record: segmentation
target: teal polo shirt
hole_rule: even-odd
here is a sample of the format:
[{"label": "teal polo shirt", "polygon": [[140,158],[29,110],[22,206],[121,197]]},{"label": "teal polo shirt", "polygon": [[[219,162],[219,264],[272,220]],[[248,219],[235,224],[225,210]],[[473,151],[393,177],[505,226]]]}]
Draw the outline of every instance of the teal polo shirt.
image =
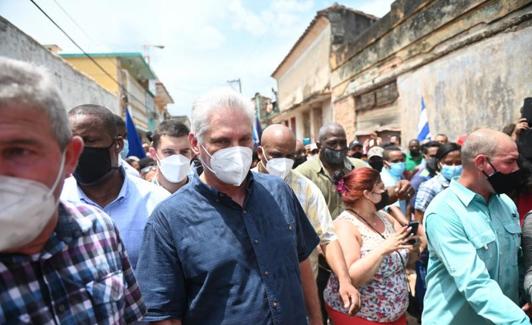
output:
[{"label": "teal polo shirt", "polygon": [[448,188],[435,197],[426,210],[425,219],[425,227],[429,243],[428,247],[430,255],[426,280],[427,284],[422,321],[424,325],[437,324],[470,325],[493,324],[531,324],[528,318],[518,305],[519,293],[518,256],[520,252],[520,238],[521,232],[516,206],[507,195],[492,195],[487,203],[484,198],[460,184],[457,180],[453,180]]}]

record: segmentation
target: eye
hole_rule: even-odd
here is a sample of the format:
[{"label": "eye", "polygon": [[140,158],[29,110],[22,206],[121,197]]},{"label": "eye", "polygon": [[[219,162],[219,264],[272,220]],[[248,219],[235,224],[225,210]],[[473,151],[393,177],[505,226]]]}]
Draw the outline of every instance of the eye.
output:
[{"label": "eye", "polygon": [[16,158],[28,156],[32,154],[33,153],[31,150],[21,147],[12,147],[14,148],[9,148],[4,151],[5,156],[9,158]]}]

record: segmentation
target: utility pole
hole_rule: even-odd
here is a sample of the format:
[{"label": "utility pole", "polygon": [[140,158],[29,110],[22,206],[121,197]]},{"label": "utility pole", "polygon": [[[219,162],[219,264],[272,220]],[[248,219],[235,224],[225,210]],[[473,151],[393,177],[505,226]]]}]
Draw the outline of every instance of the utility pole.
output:
[{"label": "utility pole", "polygon": [[241,80],[239,77],[238,79],[230,80],[227,81],[228,84],[232,87],[233,87],[232,84],[237,83],[238,83],[238,87],[239,93],[242,93]]}]

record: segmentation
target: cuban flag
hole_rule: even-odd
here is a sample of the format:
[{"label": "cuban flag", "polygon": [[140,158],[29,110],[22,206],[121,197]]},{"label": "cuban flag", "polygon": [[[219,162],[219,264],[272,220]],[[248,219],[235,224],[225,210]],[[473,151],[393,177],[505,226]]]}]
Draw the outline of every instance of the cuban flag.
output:
[{"label": "cuban flag", "polygon": [[146,157],[145,152],[142,146],[141,140],[139,138],[132,118],[129,112],[129,108],[126,108],[126,116],[125,121],[126,119],[127,138],[129,146],[129,151],[127,155],[130,156],[135,156],[141,159]]},{"label": "cuban flag", "polygon": [[418,132],[417,139],[418,141],[422,141],[431,137],[428,120],[426,108],[423,97],[421,97],[421,108],[418,125]]},{"label": "cuban flag", "polygon": [[252,137],[254,142],[256,146],[260,145],[260,141],[262,134],[262,130],[260,122],[257,116],[255,119],[255,122],[253,128]]}]

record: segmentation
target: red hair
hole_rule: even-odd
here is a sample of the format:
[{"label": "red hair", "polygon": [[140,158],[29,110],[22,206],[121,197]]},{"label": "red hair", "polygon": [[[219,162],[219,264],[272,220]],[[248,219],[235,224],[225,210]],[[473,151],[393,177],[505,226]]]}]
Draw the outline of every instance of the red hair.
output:
[{"label": "red hair", "polygon": [[364,190],[371,191],[376,183],[380,181],[380,173],[376,170],[372,168],[366,167],[361,167],[353,170],[342,179],[344,184],[344,191],[341,192],[343,202],[347,205],[352,205],[356,201],[363,197]]}]

